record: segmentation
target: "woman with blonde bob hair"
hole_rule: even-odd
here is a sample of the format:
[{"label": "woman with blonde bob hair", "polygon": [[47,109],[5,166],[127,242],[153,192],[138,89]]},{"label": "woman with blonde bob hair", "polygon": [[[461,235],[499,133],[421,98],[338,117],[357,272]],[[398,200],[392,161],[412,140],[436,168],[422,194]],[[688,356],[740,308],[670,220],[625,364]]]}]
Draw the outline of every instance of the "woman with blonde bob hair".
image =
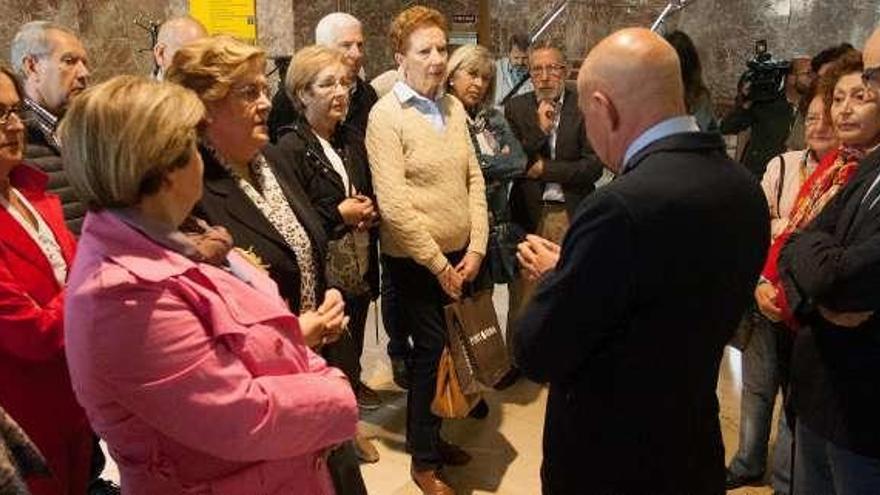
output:
[{"label": "woman with blonde bob hair", "polygon": [[[350,68],[338,50],[316,45],[303,48],[294,55],[285,78],[285,89],[297,110],[297,117],[292,124],[278,129],[279,139],[275,148],[278,155],[289,158],[292,165],[279,170],[280,176],[289,175],[288,181],[301,184],[312,206],[317,212],[329,240],[326,273],[328,284],[342,291],[347,312],[350,317],[349,332],[323,352],[328,362],[341,368],[349,378],[362,409],[377,409],[380,404],[378,394],[361,381],[360,359],[363,349],[364,334],[369,305],[379,295],[378,242],[378,217],[362,130],[345,121],[350,105],[350,89],[354,82],[350,77]],[[378,453],[365,437],[357,436],[356,443],[359,458],[372,463],[378,460]]]},{"label": "woman with blonde bob hair", "polygon": [[[353,436],[358,413],[352,392],[339,371],[329,367],[306,346],[303,334],[319,323],[294,317],[269,276],[231,247],[229,235],[189,216],[202,192],[202,160],[196,148],[199,127],[205,121],[205,107],[195,94],[177,85],[131,76],[120,76],[85,91],[71,105],[60,128],[66,171],[77,194],[89,207],[70,277],[65,305],[66,350],[73,387],[94,428],[107,443],[120,469],[123,492],[128,495],[204,493],[244,494],[334,493],[324,461],[328,450]],[[344,316],[340,308],[327,324],[340,324]]]}]

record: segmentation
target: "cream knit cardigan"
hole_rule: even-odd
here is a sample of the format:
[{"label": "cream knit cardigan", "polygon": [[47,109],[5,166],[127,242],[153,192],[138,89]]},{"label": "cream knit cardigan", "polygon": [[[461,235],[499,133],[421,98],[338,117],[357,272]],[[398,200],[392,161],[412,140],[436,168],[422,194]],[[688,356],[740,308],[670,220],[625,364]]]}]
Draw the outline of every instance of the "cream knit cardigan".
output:
[{"label": "cream knit cardigan", "polygon": [[449,263],[444,253],[465,249],[484,256],[488,237],[488,217],[483,177],[471,143],[464,107],[456,98],[447,95],[437,100],[447,126],[442,132],[435,129],[428,119],[410,104],[402,104],[393,90],[380,99],[372,108],[366,133],[366,143],[375,191],[381,216],[380,231],[381,252],[390,256],[410,258],[438,275]]}]

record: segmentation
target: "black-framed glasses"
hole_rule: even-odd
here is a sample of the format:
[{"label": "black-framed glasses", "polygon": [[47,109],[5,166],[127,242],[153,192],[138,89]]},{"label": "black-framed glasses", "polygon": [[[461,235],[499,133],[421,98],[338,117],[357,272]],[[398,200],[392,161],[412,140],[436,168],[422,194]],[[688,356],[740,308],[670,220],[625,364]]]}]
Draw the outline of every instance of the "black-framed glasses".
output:
[{"label": "black-framed glasses", "polygon": [[877,67],[867,68],[863,70],[862,75],[862,79],[863,83],[867,84],[874,83],[880,85],[880,66]]},{"label": "black-framed glasses", "polygon": [[12,121],[12,117],[15,116],[18,121],[21,122],[23,121],[22,115],[24,110],[22,105],[16,105],[0,110],[0,127],[7,127]]}]

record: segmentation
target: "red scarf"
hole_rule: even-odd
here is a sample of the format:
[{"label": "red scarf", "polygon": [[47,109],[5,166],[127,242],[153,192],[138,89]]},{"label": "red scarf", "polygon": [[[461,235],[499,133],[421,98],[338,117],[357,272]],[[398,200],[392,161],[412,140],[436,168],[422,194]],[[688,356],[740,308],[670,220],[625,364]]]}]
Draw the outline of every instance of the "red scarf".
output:
[{"label": "red scarf", "polygon": [[825,155],[815,170],[807,179],[801,187],[791,212],[789,222],[784,231],[775,238],[769,250],[762,276],[773,284],[777,291],[776,303],[782,312],[784,321],[792,328],[798,328],[798,323],[794,318],[779,279],[778,264],[779,255],[783,247],[792,234],[801,230],[811,222],[840,190],[846,185],[856,172],[860,161],[865,155],[864,151],[851,148],[842,147]]}]

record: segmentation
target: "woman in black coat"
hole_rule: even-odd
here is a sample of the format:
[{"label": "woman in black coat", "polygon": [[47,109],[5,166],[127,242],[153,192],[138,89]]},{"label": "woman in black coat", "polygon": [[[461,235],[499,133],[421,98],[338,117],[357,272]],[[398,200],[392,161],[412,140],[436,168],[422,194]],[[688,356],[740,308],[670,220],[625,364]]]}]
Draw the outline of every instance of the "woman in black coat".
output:
[{"label": "woman in black coat", "polygon": [[339,51],[319,46],[311,46],[296,52],[286,78],[285,87],[301,116],[291,125],[280,129],[278,143],[271,152],[288,160],[291,165],[278,171],[292,183],[300,183],[318,214],[329,242],[326,273],[329,285],[340,290],[344,295],[347,313],[351,319],[348,327],[353,348],[340,356],[342,369],[349,376],[362,408],[369,409],[379,407],[378,396],[360,380],[360,358],[363,347],[364,332],[369,305],[379,294],[377,213],[362,131],[343,122],[349,106],[349,90],[354,80]]}]

